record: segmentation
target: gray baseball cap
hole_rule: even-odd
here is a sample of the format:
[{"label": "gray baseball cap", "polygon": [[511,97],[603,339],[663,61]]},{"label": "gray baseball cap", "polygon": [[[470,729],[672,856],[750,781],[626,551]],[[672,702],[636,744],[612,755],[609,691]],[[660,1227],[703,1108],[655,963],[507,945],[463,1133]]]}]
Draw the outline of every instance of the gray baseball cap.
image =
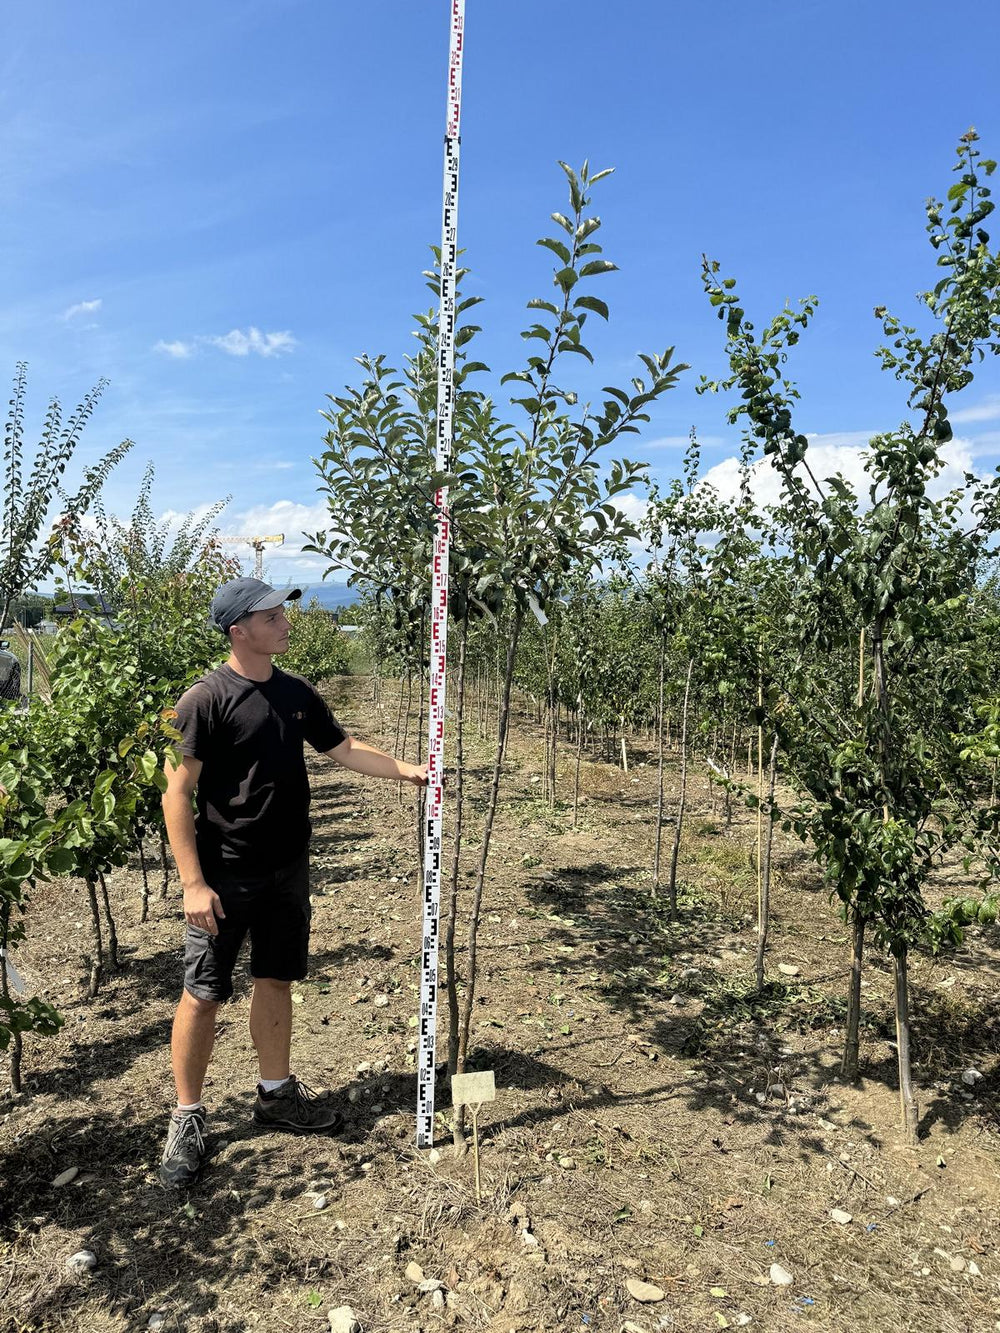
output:
[{"label": "gray baseball cap", "polygon": [[239,620],[252,612],[272,609],[281,605],[287,600],[294,600],[301,597],[303,591],[299,588],[278,590],[258,579],[244,577],[229,581],[218,590],[212,601],[210,611],[210,623],[224,634]]}]

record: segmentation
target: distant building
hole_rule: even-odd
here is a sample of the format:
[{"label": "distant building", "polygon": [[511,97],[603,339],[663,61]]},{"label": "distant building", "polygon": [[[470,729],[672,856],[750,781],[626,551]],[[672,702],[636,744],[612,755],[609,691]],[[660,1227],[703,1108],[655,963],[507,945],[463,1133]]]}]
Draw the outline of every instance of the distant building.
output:
[{"label": "distant building", "polygon": [[87,613],[102,616],[109,620],[113,617],[113,610],[100,592],[78,591],[70,594],[68,600],[53,605],[53,616],[57,619],[65,619]]}]

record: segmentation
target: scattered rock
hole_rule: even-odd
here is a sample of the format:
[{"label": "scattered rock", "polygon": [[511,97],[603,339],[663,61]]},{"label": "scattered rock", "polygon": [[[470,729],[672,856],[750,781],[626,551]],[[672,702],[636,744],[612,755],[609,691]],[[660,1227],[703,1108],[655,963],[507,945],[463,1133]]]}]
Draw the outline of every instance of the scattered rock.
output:
[{"label": "scattered rock", "polygon": [[351,1307],[346,1305],[329,1310],[329,1317],[330,1333],[362,1333],[362,1327]]},{"label": "scattered rock", "polygon": [[[370,1072],[371,1072],[372,1067],[370,1062],[362,1062],[356,1067],[356,1071],[359,1076],[363,1076]],[[340,1307],[343,1308],[350,1308],[348,1307]]]},{"label": "scattered rock", "polygon": [[424,1270],[415,1262],[411,1261],[405,1268],[405,1275],[407,1279],[415,1284],[419,1284],[423,1282],[425,1278]]},{"label": "scattered rock", "polygon": [[753,1322],[752,1318],[753,1317],[746,1313],[740,1313],[736,1318],[735,1322],[737,1326],[742,1327],[747,1326]]},{"label": "scattered rock", "polygon": [[848,1225],[852,1220],[852,1214],[840,1209],[832,1209],[830,1215],[832,1220],[841,1225]]},{"label": "scattered rock", "polygon": [[898,1208],[900,1205],[900,1200],[893,1196],[886,1196],[886,1203],[889,1208]]},{"label": "scattered rock", "polygon": [[642,1303],[654,1303],[662,1301],[665,1297],[665,1292],[657,1286],[637,1279],[626,1279],[625,1286],[630,1296],[636,1301]]},{"label": "scattered rock", "polygon": [[964,1084],[971,1086],[978,1082],[983,1076],[980,1071],[974,1068],[970,1068],[962,1073],[962,1080]]},{"label": "scattered rock", "polygon": [[969,1261],[967,1268],[969,1275],[973,1277],[977,1277],[981,1276],[981,1271],[975,1261]]},{"label": "scattered rock", "polygon": [[167,1316],[164,1311],[156,1311],[148,1318],[147,1327],[150,1330],[157,1330],[161,1328],[166,1324]]},{"label": "scattered rock", "polygon": [[388,1007],[389,1003],[389,997],[385,994],[378,994],[374,1000],[374,1006],[381,1008]]},{"label": "scattered rock", "polygon": [[359,1089],[355,1088],[350,1088],[347,1095],[349,1103],[355,1104],[361,1099],[361,1093]]},{"label": "scattered rock", "polygon": [[644,1333],[640,1326],[630,1321],[627,1321],[621,1325],[619,1333]]},{"label": "scattered rock", "polygon": [[441,1161],[442,1155],[439,1150],[433,1148],[429,1150],[427,1161],[432,1165],[436,1165]]},{"label": "scattered rock", "polygon": [[522,1242],[526,1249],[537,1249],[539,1244],[538,1240],[530,1230],[524,1229],[521,1233]]},{"label": "scattered rock", "polygon": [[320,1211],[326,1208],[328,1202],[326,1194],[318,1194],[313,1199],[313,1208],[318,1211]]},{"label": "scattered rock", "polygon": [[950,1267],[952,1272],[960,1273],[964,1271],[966,1267],[966,1260],[961,1256],[956,1256],[950,1260]]},{"label": "scattered rock", "polygon": [[91,1250],[81,1250],[68,1257],[66,1264],[67,1270],[72,1273],[82,1275],[92,1272],[97,1267],[97,1257]]},{"label": "scattered rock", "polygon": [[80,1169],[76,1166],[72,1166],[63,1171],[54,1178],[51,1183],[53,1187],[60,1187],[69,1183],[77,1177]]},{"label": "scattered rock", "polygon": [[800,974],[800,966],[783,963],[778,963],[778,971],[785,976],[794,977]]},{"label": "scattered rock", "polygon": [[771,1265],[769,1272],[769,1279],[770,1283],[776,1286],[791,1286],[794,1280],[792,1275],[780,1265],[776,1263]]},{"label": "scattered rock", "polygon": [[679,993],[675,993],[670,999],[669,1003],[674,1006],[683,1006],[685,1002],[684,997]]},{"label": "scattered rock", "polygon": [[575,1160],[568,1156],[563,1156],[559,1158],[558,1163],[561,1168],[565,1170],[575,1170],[577,1166]]}]

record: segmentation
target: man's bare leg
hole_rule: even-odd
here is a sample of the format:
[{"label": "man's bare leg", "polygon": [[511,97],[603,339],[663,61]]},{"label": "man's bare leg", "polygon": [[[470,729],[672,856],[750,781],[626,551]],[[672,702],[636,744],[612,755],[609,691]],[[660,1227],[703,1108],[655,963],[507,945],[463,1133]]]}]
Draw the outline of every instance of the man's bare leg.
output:
[{"label": "man's bare leg", "polygon": [[215,1021],[218,1002],[199,999],[184,989],[173,1023],[171,1048],[173,1069],[179,1105],[194,1105],[200,1102],[203,1085],[215,1039]]},{"label": "man's bare leg", "polygon": [[287,1079],[290,1071],[290,1052],[292,1021],[291,983],[272,979],[255,978],[250,1013],[250,1031],[257,1052],[261,1079],[274,1080]]}]

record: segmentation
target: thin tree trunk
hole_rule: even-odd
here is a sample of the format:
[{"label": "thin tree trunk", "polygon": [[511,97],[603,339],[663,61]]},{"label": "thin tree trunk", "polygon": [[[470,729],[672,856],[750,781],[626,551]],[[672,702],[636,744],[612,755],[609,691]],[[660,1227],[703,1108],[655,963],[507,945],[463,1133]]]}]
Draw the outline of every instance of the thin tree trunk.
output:
[{"label": "thin tree trunk", "polygon": [[119,966],[118,951],[118,941],[116,927],[111,908],[106,880],[103,872],[98,872],[98,881],[100,886],[107,925],[108,948],[107,953],[108,960],[111,970],[117,971]]},{"label": "thin tree trunk", "polygon": [[776,781],[776,760],[779,737],[775,734],[770,754],[768,776],[768,820],[760,869],[760,888],[758,922],[758,939],[755,963],[755,983],[758,993],[763,990],[766,947],[769,927],[771,859],[774,823],[771,815],[774,805]]},{"label": "thin tree trunk", "polygon": [[458,1071],[459,1030],[460,1024],[458,985],[455,957],[455,947],[463,824],[464,796],[464,704],[466,657],[469,623],[467,615],[461,622],[459,646],[457,704],[454,840],[450,879],[448,912],[445,941],[445,954],[447,979],[446,988],[449,1017],[448,1052],[448,1071],[450,1076]]},{"label": "thin tree trunk", "polygon": [[622,720],[622,732],[620,737],[621,755],[621,763],[623,773],[628,774],[629,770],[628,765],[628,758],[626,744],[624,722],[624,717]]},{"label": "thin tree trunk", "polygon": [[162,827],[159,833],[161,872],[162,877],[161,884],[161,891],[160,896],[162,901],[167,899],[169,886],[169,875],[168,852],[167,842],[165,832]]},{"label": "thin tree trunk", "polygon": [[142,836],[139,836],[137,841],[142,881],[140,924],[145,924],[148,918],[149,900],[149,883],[147,866]]},{"label": "thin tree trunk", "polygon": [[851,967],[848,998],[847,1024],[841,1070],[842,1076],[853,1082],[857,1081],[859,1069],[861,994],[866,918],[856,907],[851,918]]},{"label": "thin tree trunk", "polygon": [[103,956],[104,952],[96,883],[92,876],[88,876],[85,880],[91,912],[93,935],[93,951],[88,982],[88,997],[95,998],[98,994],[103,973]]},{"label": "thin tree trunk", "polygon": [[[2,946],[0,953],[0,995],[7,1004],[11,1001],[7,963],[11,904],[8,900],[3,902],[2,913],[2,935],[0,939]],[[20,1094],[22,1090],[22,1067],[23,1041],[21,1032],[15,1032],[12,1036],[9,1049],[9,1074],[11,1090],[15,1094]]]},{"label": "thin tree trunk", "polygon": [[[492,780],[482,835],[482,842],[468,932],[468,953],[465,996],[461,1017],[457,1066],[460,1073],[465,1072],[477,978],[477,938],[491,837],[496,814],[506,743],[511,691],[517,647],[522,621],[522,613],[519,607],[515,613],[509,639],[501,702],[499,725]],[[455,1108],[455,1142],[458,1147],[464,1140],[464,1108]]]},{"label": "thin tree trunk", "polygon": [[576,830],[578,823],[578,812],[580,777],[583,736],[583,699],[581,691],[578,701],[578,726],[575,762],[572,828]]},{"label": "thin tree trunk", "polygon": [[893,954],[895,989],[895,1009],[901,1109],[901,1125],[906,1141],[910,1144],[916,1145],[919,1118],[918,1107],[912,1085],[911,1070],[910,1029],[908,995],[907,952],[904,948],[897,954]]},{"label": "thin tree trunk", "polygon": [[692,657],[689,662],[686,680],[681,729],[681,763],[680,790],[671,857],[668,890],[669,917],[672,921],[677,915],[677,868],[684,815],[686,803],[686,791],[688,752],[687,738],[690,690],[694,661]]},{"label": "thin tree trunk", "polygon": [[653,892],[654,902],[658,897],[660,878],[664,800],[664,717],[663,712],[665,665],[665,637],[661,632],[660,643],[658,678],[657,730],[657,804],[654,846],[653,877]]},{"label": "thin tree trunk", "polygon": [[403,681],[400,677],[397,703],[397,707],[395,721],[392,754],[400,754],[399,745],[403,703]]}]

